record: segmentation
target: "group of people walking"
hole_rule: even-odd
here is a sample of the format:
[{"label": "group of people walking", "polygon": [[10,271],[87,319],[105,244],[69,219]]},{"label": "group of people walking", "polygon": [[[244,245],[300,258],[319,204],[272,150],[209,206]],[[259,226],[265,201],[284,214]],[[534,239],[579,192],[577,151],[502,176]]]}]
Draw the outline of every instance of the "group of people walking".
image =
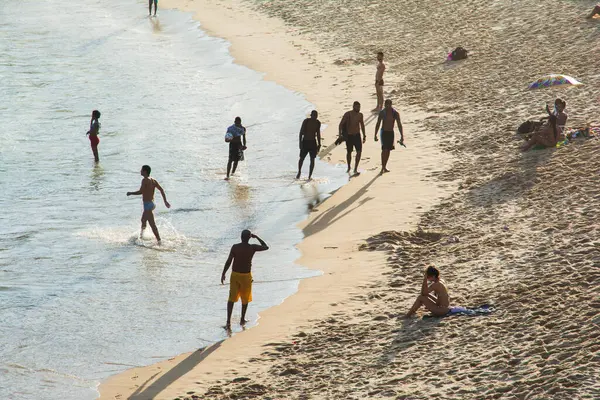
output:
[{"label": "group of people walking", "polygon": [[[232,246],[221,277],[221,282],[224,283],[227,271],[231,266],[230,291],[227,307],[227,319],[226,328],[230,329],[233,304],[241,298],[242,302],[241,325],[245,323],[245,316],[248,304],[252,299],[252,278],[251,271],[252,259],[255,253],[269,249],[268,245],[260,238],[248,230],[244,230],[241,235],[241,242]],[[377,107],[372,111],[378,114],[373,141],[381,140],[381,174],[388,172],[387,165],[391,150],[395,149],[395,138],[394,127],[398,128],[400,135],[399,145],[404,145],[403,130],[399,112],[393,108],[391,99],[383,101],[383,75],[385,68],[383,61],[383,53],[377,53],[378,60],[375,83],[377,96]],[[358,169],[361,158],[363,145],[366,141],[365,124],[360,102],[355,101],[351,110],[344,114],[338,126],[339,134],[336,144],[346,143],[347,173],[351,170],[352,153],[356,152],[353,173],[358,174]],[[154,200],[155,190],[159,191],[167,208],[171,208],[164,189],[154,178],[150,177],[151,169],[150,165],[143,165],[140,171],[142,178],[140,187],[137,191],[127,192],[127,196],[141,195],[143,208],[141,220],[140,239],[149,223],[157,242],[161,243],[161,238],[155,222],[153,211],[156,207]],[[310,156],[310,163],[308,181],[312,179],[316,158],[321,148],[321,123],[318,118],[318,112],[314,109],[308,118],[303,121],[299,133],[299,158],[296,179],[300,179],[303,164],[307,156]],[[225,140],[229,146],[226,180],[235,174],[239,162],[244,160],[244,153],[247,149],[246,129],[242,124],[241,117],[236,117],[233,124],[226,129]],[[88,135],[95,162],[99,163],[99,151],[98,153],[101,111],[93,110]],[[260,244],[249,244],[254,237]]]}]

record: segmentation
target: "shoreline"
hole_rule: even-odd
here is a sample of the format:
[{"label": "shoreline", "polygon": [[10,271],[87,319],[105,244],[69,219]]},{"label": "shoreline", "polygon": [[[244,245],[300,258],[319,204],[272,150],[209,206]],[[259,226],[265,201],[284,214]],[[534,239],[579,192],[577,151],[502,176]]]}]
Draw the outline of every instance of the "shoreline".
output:
[{"label": "shoreline", "polygon": [[[324,51],[314,43],[297,35],[297,30],[276,19],[256,12],[243,1],[199,1],[163,0],[163,6],[192,13],[209,35],[223,38],[231,43],[230,50],[235,62],[265,74],[263,78],[303,94],[319,111],[319,119],[329,127],[323,131],[325,150],[321,152],[321,158],[333,164],[345,163],[345,147],[327,148],[337,136],[337,122],[355,99],[361,101],[366,122],[367,139],[360,168],[363,172],[360,176],[353,178],[322,203],[299,226],[306,236],[297,246],[303,255],[295,262],[308,268],[323,271],[323,275],[301,280],[297,292],[278,305],[261,312],[257,326],[206,348],[145,367],[130,369],[110,378],[100,385],[100,399],[135,398],[173,398],[191,392],[202,392],[221,379],[246,376],[259,370],[265,371],[268,365],[250,361],[260,358],[266,344],[284,342],[294,333],[311,331],[311,322],[332,315],[353,296],[363,296],[368,290],[365,286],[379,279],[387,266],[387,255],[382,252],[359,252],[358,248],[367,238],[387,230],[411,231],[421,215],[439,200],[453,191],[453,184],[432,184],[430,174],[448,166],[448,157],[440,152],[437,141],[430,132],[424,132],[419,123],[428,116],[424,113],[396,104],[402,115],[408,149],[392,151],[389,166],[391,173],[378,177],[380,147],[372,141],[373,122],[369,110],[375,102],[372,84],[375,67],[363,66],[352,63],[353,54],[341,48]],[[389,69],[386,81],[398,80]],[[369,219],[368,227],[363,222],[367,215]]]}]

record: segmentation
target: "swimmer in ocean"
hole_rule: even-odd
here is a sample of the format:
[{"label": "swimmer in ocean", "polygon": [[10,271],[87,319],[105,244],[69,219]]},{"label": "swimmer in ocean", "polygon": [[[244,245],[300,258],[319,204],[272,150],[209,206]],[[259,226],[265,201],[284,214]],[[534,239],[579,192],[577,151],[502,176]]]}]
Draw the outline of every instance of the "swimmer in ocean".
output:
[{"label": "swimmer in ocean", "polygon": [[159,190],[162,196],[164,202],[167,208],[170,208],[170,204],[167,200],[166,195],[164,190],[156,180],[150,177],[151,169],[149,165],[143,165],[140,172],[143,177],[140,189],[135,192],[127,192],[127,196],[134,195],[142,195],[143,207],[143,212],[141,220],[141,230],[140,237],[141,239],[147,223],[148,222],[158,242],[160,243],[161,239],[155,223],[153,212],[155,208],[154,197],[155,189]]}]

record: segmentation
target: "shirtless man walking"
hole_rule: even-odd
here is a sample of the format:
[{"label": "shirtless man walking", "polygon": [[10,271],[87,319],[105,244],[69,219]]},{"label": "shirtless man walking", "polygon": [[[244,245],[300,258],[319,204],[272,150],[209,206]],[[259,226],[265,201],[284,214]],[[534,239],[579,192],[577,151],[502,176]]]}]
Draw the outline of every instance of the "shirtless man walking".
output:
[{"label": "shirtless man walking", "polygon": [[381,157],[382,166],[380,174],[390,172],[386,167],[388,162],[391,150],[394,150],[394,124],[397,124],[400,134],[399,144],[403,145],[404,140],[403,135],[403,129],[400,118],[399,112],[392,108],[392,100],[388,99],[385,102],[385,107],[379,114],[378,120],[375,129],[375,134],[374,139],[376,143],[378,140],[377,135],[382,121],[384,122],[380,133],[382,150]]},{"label": "shirtless man walking", "polygon": [[384,81],[383,80],[383,75],[386,67],[383,61],[384,56],[383,52],[377,52],[377,61],[378,61],[376,69],[375,84],[377,99],[377,105],[374,111],[381,111],[384,103],[383,90]]},{"label": "shirtless man walking", "polygon": [[154,179],[149,177],[151,172],[150,166],[144,165],[141,169],[140,173],[143,177],[140,189],[134,192],[127,192],[127,196],[134,195],[142,195],[143,209],[144,209],[141,220],[141,230],[140,237],[141,239],[147,223],[148,222],[158,242],[160,243],[161,239],[155,223],[153,212],[155,208],[154,197],[155,189],[159,190],[167,208],[170,208],[170,204],[167,200],[165,192],[158,182]]},{"label": "shirtless man walking", "polygon": [[[362,146],[366,141],[366,136],[363,115],[360,111],[361,106],[359,102],[355,101],[353,104],[353,110],[346,112],[339,124],[339,135],[345,138],[347,150],[347,172],[350,172],[352,151],[356,148],[356,156],[355,160],[354,175],[358,174],[358,166],[361,158]],[[363,134],[363,138],[361,142],[360,133],[361,129]]]},{"label": "shirtless man walking", "polygon": [[310,118],[306,118],[303,122],[300,131],[299,136],[300,156],[298,166],[298,171],[296,179],[300,179],[301,171],[305,157],[310,153],[310,166],[308,180],[311,180],[314,169],[315,159],[321,146],[321,137],[320,132],[321,122],[317,119],[318,115],[318,111],[312,110]]},{"label": "shirtless man walking", "polygon": [[[221,278],[221,284],[224,284],[226,277],[226,273],[233,262],[232,272],[230,279],[230,289],[227,307],[227,320],[225,328],[230,331],[231,323],[231,317],[234,304],[241,296],[242,306],[240,325],[244,325],[247,321],[245,319],[248,303],[252,301],[252,277],[251,273],[252,261],[255,252],[265,251],[269,249],[268,245],[260,238],[252,233],[248,230],[243,230],[241,234],[241,243],[236,244],[231,247],[230,253],[223,270]],[[251,238],[258,240],[260,244],[248,244]]]},{"label": "shirtless man walking", "polygon": [[449,302],[449,295],[444,281],[440,279],[440,274],[438,269],[430,265],[425,271],[422,286],[421,293],[417,298],[412,307],[406,315],[406,319],[415,314],[418,309],[423,305],[433,314],[436,316],[444,316],[450,311]]}]

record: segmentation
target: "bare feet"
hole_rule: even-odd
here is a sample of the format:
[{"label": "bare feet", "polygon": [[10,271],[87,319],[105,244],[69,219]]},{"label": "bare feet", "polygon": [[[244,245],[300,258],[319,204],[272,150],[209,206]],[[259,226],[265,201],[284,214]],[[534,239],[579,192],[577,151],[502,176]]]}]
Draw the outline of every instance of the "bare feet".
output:
[{"label": "bare feet", "polygon": [[241,319],[240,321],[240,325],[243,326],[245,326],[249,321],[245,319]]},{"label": "bare feet", "polygon": [[298,179],[296,180],[300,179],[301,175],[301,174],[299,171],[298,174],[297,174],[295,179]]},{"label": "bare feet", "polygon": [[231,177],[228,177],[224,178],[224,180],[229,180],[230,178]]}]

